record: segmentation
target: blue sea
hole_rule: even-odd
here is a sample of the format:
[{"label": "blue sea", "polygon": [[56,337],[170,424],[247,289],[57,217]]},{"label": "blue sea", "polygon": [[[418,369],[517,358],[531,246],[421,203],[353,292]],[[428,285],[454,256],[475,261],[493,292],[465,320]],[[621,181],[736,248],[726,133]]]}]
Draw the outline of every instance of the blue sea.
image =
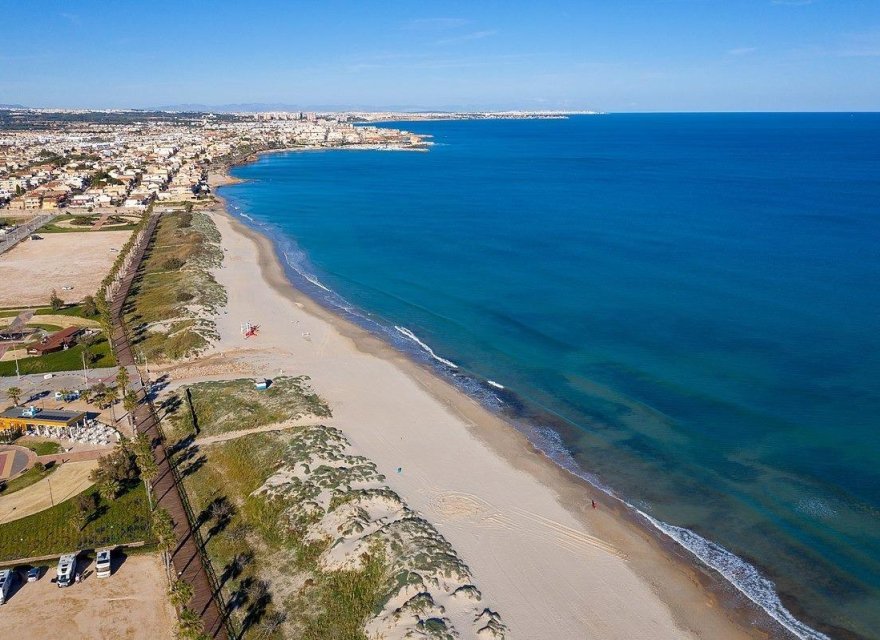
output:
[{"label": "blue sea", "polygon": [[578,116],[562,120],[410,122],[387,125],[434,136],[430,152],[326,151],[272,154],[233,171],[247,182],[222,189],[231,209],[274,238],[297,285],[435,367],[486,403],[512,417],[553,459],[616,493],[725,576],[801,638],[880,638],[880,114],[683,114]]}]

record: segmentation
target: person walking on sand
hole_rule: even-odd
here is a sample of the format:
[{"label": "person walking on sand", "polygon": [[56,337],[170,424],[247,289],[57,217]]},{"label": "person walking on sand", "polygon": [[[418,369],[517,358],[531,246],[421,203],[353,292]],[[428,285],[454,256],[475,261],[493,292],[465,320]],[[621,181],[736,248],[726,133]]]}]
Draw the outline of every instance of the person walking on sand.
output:
[{"label": "person walking on sand", "polygon": [[597,508],[597,504],[595,500],[591,500],[592,508],[595,509]]}]

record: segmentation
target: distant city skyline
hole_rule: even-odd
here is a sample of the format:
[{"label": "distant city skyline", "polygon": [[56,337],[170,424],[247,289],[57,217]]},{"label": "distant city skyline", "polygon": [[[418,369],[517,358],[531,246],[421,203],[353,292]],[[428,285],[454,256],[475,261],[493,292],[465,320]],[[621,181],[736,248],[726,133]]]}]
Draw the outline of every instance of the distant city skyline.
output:
[{"label": "distant city skyline", "polygon": [[4,21],[0,43],[0,104],[69,108],[150,108],[191,104],[210,106],[258,103],[308,109],[486,110],[709,111],[835,111],[880,110],[880,3],[867,0],[676,0],[617,2],[396,2],[370,3],[342,1],[299,3],[260,0],[244,3],[220,0],[210,3],[156,1],[148,4],[45,1],[38,5],[0,0]]}]

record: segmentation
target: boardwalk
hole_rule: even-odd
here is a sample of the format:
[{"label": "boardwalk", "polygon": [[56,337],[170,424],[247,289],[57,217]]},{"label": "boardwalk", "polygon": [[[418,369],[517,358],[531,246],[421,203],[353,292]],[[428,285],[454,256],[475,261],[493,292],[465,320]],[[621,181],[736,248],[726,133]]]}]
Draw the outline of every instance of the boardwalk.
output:
[{"label": "boardwalk", "polygon": [[[220,591],[210,566],[200,552],[201,540],[190,524],[194,519],[161,437],[158,418],[151,403],[144,398],[144,388],[139,388],[138,393],[142,400],[134,412],[135,427],[138,432],[147,434],[155,444],[154,454],[158,467],[158,473],[152,485],[155,498],[159,506],[166,509],[173,519],[178,543],[172,554],[173,567],[179,577],[192,585],[195,594],[189,606],[202,617],[205,632],[209,637],[224,640],[229,637],[226,625],[227,619],[214,595]],[[132,348],[123,321],[125,299],[130,289],[144,254],[149,243],[145,243],[132,260],[130,269],[125,275],[110,306],[112,325],[111,338],[119,365],[129,367],[135,365]],[[148,238],[152,236],[158,221],[158,214],[152,214],[147,229]]]}]

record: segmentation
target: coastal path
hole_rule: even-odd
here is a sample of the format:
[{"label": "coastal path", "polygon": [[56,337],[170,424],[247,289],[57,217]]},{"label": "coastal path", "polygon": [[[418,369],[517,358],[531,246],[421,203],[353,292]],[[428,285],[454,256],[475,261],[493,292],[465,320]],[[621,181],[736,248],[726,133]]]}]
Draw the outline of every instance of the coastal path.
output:
[{"label": "coastal path", "polygon": [[[191,585],[194,593],[189,605],[202,619],[204,631],[210,639],[227,640],[230,636],[228,626],[231,622],[223,604],[219,599],[220,589],[218,581],[204,552],[204,546],[198,531],[193,528],[194,516],[164,443],[158,416],[137,376],[132,378],[140,401],[132,414],[136,432],[147,434],[153,443],[153,452],[159,470],[151,486],[158,507],[166,509],[172,518],[178,543],[170,554],[172,564],[177,576]],[[111,339],[118,364],[129,368],[136,366],[133,350],[123,319],[125,302],[149,244],[148,240],[135,249],[127,271],[123,274],[110,303],[111,327]],[[152,239],[160,214],[152,214],[145,231],[147,240]]]},{"label": "coastal path", "polygon": [[198,446],[208,445],[233,440],[253,434],[280,432],[294,428],[315,425],[333,426],[331,423],[314,416],[308,416],[306,417],[247,429],[239,430],[198,438],[193,441],[193,445]]}]

